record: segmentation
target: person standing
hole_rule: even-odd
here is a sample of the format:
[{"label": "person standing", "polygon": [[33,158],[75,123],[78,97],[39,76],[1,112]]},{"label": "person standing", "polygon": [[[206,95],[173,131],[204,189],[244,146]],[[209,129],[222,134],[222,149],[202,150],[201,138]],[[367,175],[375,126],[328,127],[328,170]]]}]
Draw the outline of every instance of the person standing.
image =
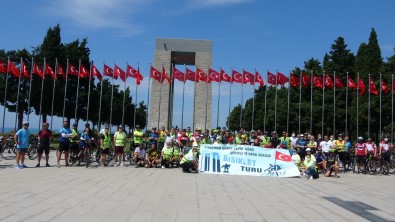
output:
[{"label": "person standing", "polygon": [[106,158],[109,153],[109,152],[111,145],[111,137],[109,133],[109,127],[107,126],[105,126],[104,133],[100,135],[100,145],[101,151],[100,162],[100,166],[103,167],[105,166],[105,162]]},{"label": "person standing", "polygon": [[50,167],[49,162],[48,164],[49,159],[50,143],[50,141],[52,137],[52,131],[48,129],[49,125],[47,122],[43,123],[43,128],[38,134],[39,143],[38,152],[38,162],[36,166],[36,167],[40,167],[40,163],[43,153],[45,153],[46,165],[44,166],[49,167]]},{"label": "person standing", "polygon": [[[124,166],[123,165],[124,149],[126,145],[126,135],[123,131],[123,128],[121,124],[118,128],[118,130],[114,135],[115,153],[115,163],[114,167],[120,166]],[[117,160],[119,160],[119,164],[117,166]]]},{"label": "person standing", "polygon": [[68,162],[70,143],[70,138],[74,136],[72,133],[72,131],[70,129],[67,121],[64,121],[63,124],[63,128],[58,132],[60,133],[59,146],[57,156],[57,167],[60,168],[60,162],[63,151],[65,155],[65,165],[68,166],[69,166],[69,162]]},{"label": "person standing", "polygon": [[28,121],[23,123],[23,128],[17,131],[17,132],[14,137],[14,141],[17,145],[16,152],[16,164],[15,168],[18,169],[28,168],[24,163],[25,154],[26,154],[29,144],[29,139],[30,133],[28,129],[29,125]]}]

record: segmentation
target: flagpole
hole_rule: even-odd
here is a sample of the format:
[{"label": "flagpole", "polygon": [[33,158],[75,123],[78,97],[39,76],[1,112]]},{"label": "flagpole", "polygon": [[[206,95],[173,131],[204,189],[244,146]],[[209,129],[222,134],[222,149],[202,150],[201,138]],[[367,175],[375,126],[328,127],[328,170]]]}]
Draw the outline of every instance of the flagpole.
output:
[{"label": "flagpole", "polygon": [[[181,121],[181,129],[183,129],[184,112],[184,100],[185,86],[185,82],[186,78],[185,80],[186,71],[185,73],[183,76],[183,86],[182,101],[182,106]],[[186,64],[184,64],[185,70],[186,70]]]},{"label": "flagpole", "polygon": [[[111,94],[110,105],[110,111],[109,126],[110,132],[111,134],[112,122],[112,113],[113,109],[112,111],[113,101],[113,96],[114,80],[114,71],[113,69],[112,78]],[[114,64],[115,66],[115,61]]]},{"label": "flagpole", "polygon": [[369,80],[368,85],[369,83],[369,87],[368,90],[369,88],[368,95],[368,137],[370,137],[370,95],[371,91],[370,87],[371,89],[370,83],[371,79],[370,81],[370,72],[368,75]]},{"label": "flagpole", "polygon": [[[287,125],[286,130],[287,128],[286,132],[289,133],[289,120],[290,104],[290,94],[291,82],[289,82],[288,87],[287,105]],[[289,70],[289,78],[291,81],[291,70]]]},{"label": "flagpole", "polygon": [[394,79],[394,74],[392,74],[392,96],[390,97],[392,97],[391,101],[392,99],[391,111],[392,109],[391,116],[391,141],[392,145],[394,143],[393,139],[394,135],[394,96],[395,92]]},{"label": "flagpole", "polygon": [[150,104],[150,89],[151,83],[150,79],[151,79],[149,76],[148,81],[148,93],[147,91],[148,97],[147,107],[146,118],[146,125],[145,129],[146,127],[145,131],[147,132],[148,126],[148,119]]},{"label": "flagpole", "polygon": [[346,74],[347,81],[346,88],[346,114],[345,129],[345,135],[348,136],[348,124],[347,126],[348,122],[348,80],[349,76],[348,75],[348,71]]},{"label": "flagpole", "polygon": [[298,121],[298,125],[299,135],[301,132],[301,100],[302,84],[302,73],[300,73],[300,79],[299,94],[299,110]]},{"label": "flagpole", "polygon": [[[265,89],[265,95],[264,100],[265,98],[264,109],[264,133],[266,130],[266,122],[267,106],[267,96],[268,84],[266,84]],[[266,83],[268,83],[268,69],[267,70],[267,76],[266,74],[267,78]]]},{"label": "flagpole", "polygon": [[[256,75],[254,75],[254,79],[253,90],[253,96],[252,111],[252,115],[251,126],[251,130],[255,129],[254,128],[254,123],[255,107],[255,89]],[[256,72],[256,67],[255,69],[255,74]]]},{"label": "flagpole", "polygon": [[20,70],[18,84],[17,96],[16,103],[16,113],[15,120],[14,129],[17,130],[17,124],[18,114],[19,102],[20,86],[21,75],[23,71],[22,62],[23,64],[23,60],[21,57]]},{"label": "flagpole", "polygon": [[228,125],[228,129],[230,129],[230,118],[229,118],[231,110],[231,103],[232,99],[231,101],[232,95],[232,86],[233,82],[232,79],[231,79],[229,87],[230,94],[229,99],[229,104],[228,119],[227,121]]},{"label": "flagpole", "polygon": [[311,87],[310,91],[310,95],[311,93],[310,98],[310,133],[312,133],[312,107],[313,101],[312,103],[313,99],[313,77],[314,79],[313,74],[313,70],[311,70],[311,79],[310,83],[311,83],[310,89]]},{"label": "flagpole", "polygon": [[124,90],[123,101],[122,116],[122,127],[124,127],[124,120],[125,106],[126,90],[126,86],[127,76],[125,73]]},{"label": "flagpole", "polygon": [[65,111],[66,100],[67,92],[67,85],[68,77],[69,63],[69,59],[67,59],[66,77],[64,78],[66,78],[65,83],[64,95],[63,108],[62,120],[64,123]]},{"label": "flagpole", "polygon": [[31,71],[30,76],[29,91],[28,101],[27,116],[27,120],[29,123],[30,111],[30,107],[31,91],[32,86],[33,72],[34,63],[34,59],[32,56]]},{"label": "flagpole", "polygon": [[4,98],[4,102],[3,105],[4,103],[3,116],[2,132],[2,135],[4,135],[4,130],[5,118],[6,102],[7,95],[8,81],[9,65],[10,61],[9,60],[9,55],[8,57],[7,68],[6,79],[5,94]]},{"label": "flagpole", "polygon": [[38,130],[39,132],[41,128],[41,126],[40,122],[41,124],[42,107],[43,93],[44,81],[46,73],[46,60],[44,57],[43,71],[42,81],[41,90],[40,107],[39,113]]},{"label": "flagpole", "polygon": [[241,128],[242,123],[242,119],[243,105],[243,90],[244,86],[243,88],[244,82],[244,69],[242,66],[243,73],[241,87],[241,96],[240,111],[240,116],[239,127]]},{"label": "flagpole", "polygon": [[[207,128],[207,123],[208,107],[208,103],[206,102],[205,119],[204,130],[208,129]],[[206,100],[207,102],[208,100],[208,90],[209,78],[209,74],[207,74],[206,77]]]},{"label": "flagpole", "polygon": [[158,112],[158,117],[157,130],[159,130],[160,122],[161,105],[162,87],[163,83],[162,79],[163,77],[163,63],[162,65],[162,70],[160,80],[160,93],[159,97]]},{"label": "flagpole", "polygon": [[88,96],[87,107],[86,122],[89,122],[89,114],[90,98],[91,83],[92,73],[92,66],[93,62],[91,61],[90,65],[89,76],[88,85],[89,83],[88,88]]},{"label": "flagpole", "polygon": [[335,123],[336,115],[336,73],[334,70],[334,74],[333,81],[334,79],[333,94],[333,105],[334,103],[333,108],[333,135],[336,135],[336,121]]},{"label": "flagpole", "polygon": [[359,86],[360,88],[359,84],[360,80],[359,82],[359,71],[357,74],[357,88],[356,92],[357,96],[357,113],[356,117],[357,117],[356,121],[357,125],[357,136],[359,136]]},{"label": "flagpole", "polygon": [[324,136],[324,123],[325,107],[325,74],[323,73],[325,73],[323,70],[322,83],[322,118],[321,116],[322,130],[321,135]]},{"label": "flagpole", "polygon": [[101,113],[102,103],[102,99],[103,83],[103,79],[101,79],[100,82],[100,87],[101,85],[100,92],[99,106],[98,119],[98,129],[100,133],[101,127]]},{"label": "flagpole", "polygon": [[[136,119],[137,105],[137,101],[138,101],[137,97],[138,89],[138,85],[136,81],[135,96],[135,106],[134,115],[134,119],[133,124],[134,122],[133,129],[134,131],[136,127]],[[139,70],[139,62],[138,65],[138,74],[140,73]],[[139,78],[137,75],[136,78]]]},{"label": "flagpole", "polygon": [[275,112],[274,127],[274,131],[277,131],[277,94],[278,78],[278,71],[276,68],[276,78],[275,93]]},{"label": "flagpole", "polygon": [[[219,78],[218,92],[217,105],[217,122],[216,127],[220,126],[219,125],[219,118],[220,106],[219,108],[220,100],[220,92],[221,82],[221,78],[222,74],[220,73]],[[220,72],[222,72],[222,68],[220,66],[221,71]]]},{"label": "flagpole", "polygon": [[56,84],[55,79],[58,72],[58,62],[56,57],[55,64],[55,75],[53,79],[53,91],[52,98],[51,113],[51,121],[50,128],[51,126],[50,130],[52,131],[53,117],[54,101],[55,94]]},{"label": "flagpole", "polygon": [[379,97],[380,102],[379,115],[380,115],[379,120],[380,118],[379,125],[379,132],[382,139],[382,75],[380,72],[380,99]]},{"label": "flagpole", "polygon": [[75,108],[75,114],[74,118],[76,123],[78,122],[77,119],[78,104],[79,90],[80,77],[81,69],[81,60],[79,60],[79,69],[77,77],[78,80],[77,81],[76,98],[75,105],[76,103]]}]

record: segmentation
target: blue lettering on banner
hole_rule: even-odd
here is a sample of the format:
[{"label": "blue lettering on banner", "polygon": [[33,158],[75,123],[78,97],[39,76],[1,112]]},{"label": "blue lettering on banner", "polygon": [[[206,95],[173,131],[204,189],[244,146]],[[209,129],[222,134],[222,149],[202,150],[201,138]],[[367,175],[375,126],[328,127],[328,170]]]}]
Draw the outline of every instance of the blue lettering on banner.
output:
[{"label": "blue lettering on banner", "polygon": [[234,163],[241,164],[249,166],[255,166],[256,160],[249,159],[238,157],[231,156],[225,155],[224,154],[223,161]]},{"label": "blue lettering on banner", "polygon": [[241,171],[250,172],[262,173],[262,168],[251,167],[241,166],[239,167],[241,167]]}]

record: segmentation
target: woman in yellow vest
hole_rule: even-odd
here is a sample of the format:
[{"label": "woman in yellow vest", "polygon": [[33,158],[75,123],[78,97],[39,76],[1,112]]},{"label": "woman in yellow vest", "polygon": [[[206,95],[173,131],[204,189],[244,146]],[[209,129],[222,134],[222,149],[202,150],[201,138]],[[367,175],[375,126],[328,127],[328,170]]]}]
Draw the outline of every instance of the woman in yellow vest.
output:
[{"label": "woman in yellow vest", "polygon": [[162,159],[161,164],[163,169],[166,167],[164,166],[168,166],[172,167],[173,165],[172,161],[173,157],[173,148],[171,144],[171,142],[166,142],[165,145],[162,150],[162,156],[161,154]]},{"label": "woman in yellow vest", "polygon": [[[126,143],[126,135],[123,131],[122,129],[122,125],[121,124],[118,128],[118,130],[114,135],[115,153],[115,163],[114,167],[119,166],[123,166],[124,150]],[[117,160],[119,161],[118,166],[117,164]]]},{"label": "woman in yellow vest", "polygon": [[334,147],[336,150],[338,154],[340,162],[342,163],[343,170],[345,169],[344,166],[345,159],[346,155],[345,149],[346,142],[343,138],[342,134],[339,134],[338,136],[338,140],[335,140],[333,143]]}]

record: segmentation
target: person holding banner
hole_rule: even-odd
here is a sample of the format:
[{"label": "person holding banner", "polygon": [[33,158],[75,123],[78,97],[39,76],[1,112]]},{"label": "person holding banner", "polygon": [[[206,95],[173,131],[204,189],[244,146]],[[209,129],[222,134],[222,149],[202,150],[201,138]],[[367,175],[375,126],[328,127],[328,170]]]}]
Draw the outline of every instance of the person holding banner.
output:
[{"label": "person holding banner", "polygon": [[196,161],[196,157],[198,150],[198,149],[197,145],[193,145],[193,148],[181,159],[180,166],[181,166],[184,173],[198,173],[198,162]]},{"label": "person holding banner", "polygon": [[303,174],[304,175],[306,175],[308,179],[314,179],[318,174],[316,168],[316,161],[315,157],[311,154],[311,149],[309,148],[306,149],[306,154],[305,159],[303,162],[304,167]]}]

